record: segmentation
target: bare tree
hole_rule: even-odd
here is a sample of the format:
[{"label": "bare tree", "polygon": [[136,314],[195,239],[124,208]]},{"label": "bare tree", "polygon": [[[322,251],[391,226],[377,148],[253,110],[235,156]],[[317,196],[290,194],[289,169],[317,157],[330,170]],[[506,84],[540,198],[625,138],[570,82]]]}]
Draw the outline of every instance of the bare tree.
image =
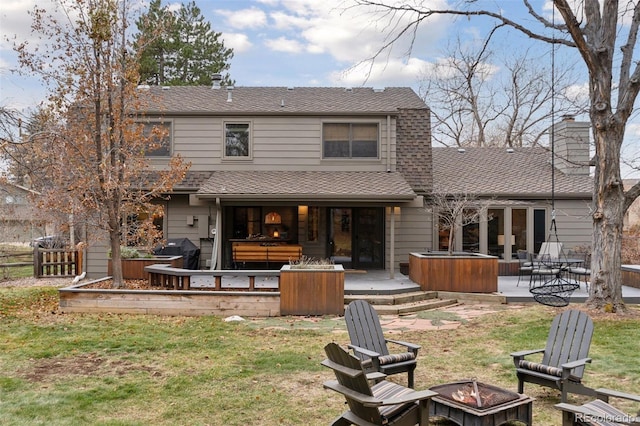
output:
[{"label": "bare tree", "polygon": [[103,230],[108,236],[112,257],[114,288],[122,285],[120,246],[126,239],[123,230],[128,216],[150,205],[153,200],[171,191],[173,185],[183,177],[187,167],[179,157],[168,159],[166,169],[151,173],[145,152],[153,150],[158,136],[166,130],[159,126],[147,134],[140,120],[147,94],[137,88],[139,62],[127,37],[131,11],[127,0],[57,0],[56,5],[60,10],[47,11],[37,7],[33,11],[32,31],[41,37],[42,45],[32,47],[26,42],[14,46],[23,70],[41,76],[50,89],[46,115],[52,118],[46,128],[28,136],[34,158],[46,171],[48,182],[42,188],[42,208],[84,218],[93,229]]},{"label": "bare tree", "polygon": [[437,9],[421,2],[397,4],[383,0],[352,0],[358,5],[383,13],[388,21],[388,37],[372,59],[378,58],[402,38],[408,36],[414,44],[417,29],[431,17],[447,15],[471,18],[477,16],[487,17],[517,30],[529,38],[557,46],[575,49],[582,59],[589,75],[589,114],[592,125],[595,147],[595,169],[593,199],[592,281],[587,305],[608,312],[625,311],[625,306],[622,298],[621,267],[621,246],[624,213],[640,194],[640,183],[624,192],[621,176],[621,150],[626,126],[633,111],[640,87],[640,67],[635,58],[640,22],[640,2],[620,2],[616,0],[584,0],[577,3],[577,11],[571,7],[574,3],[567,0],[552,0],[560,23],[537,12],[528,0],[523,0],[523,6],[531,19],[521,22],[504,14],[497,2],[494,10],[477,8],[478,4],[472,0],[465,0],[457,3],[459,7]]},{"label": "bare tree", "polygon": [[438,224],[439,231],[446,231],[448,234],[448,251],[449,255],[453,255],[454,241],[457,229],[461,229],[468,225],[479,223],[488,209],[488,201],[480,199],[474,195],[468,193],[450,194],[439,191],[435,188],[429,199],[425,200],[425,207],[427,211],[432,213]]},{"label": "bare tree", "polygon": [[557,73],[552,86],[550,67],[528,51],[514,53],[510,52],[500,57],[488,47],[492,37],[502,25],[494,28],[481,43],[464,44],[458,37],[454,44],[446,49],[444,59],[437,62],[429,75],[422,82],[421,92],[432,111],[434,128],[432,135],[434,141],[446,146],[499,146],[518,147],[538,144],[542,136],[547,133],[548,123],[552,118],[551,100],[554,95],[555,107],[553,113],[557,115],[576,115],[587,111],[586,99],[582,100],[567,96],[567,88],[577,82],[570,65]]}]

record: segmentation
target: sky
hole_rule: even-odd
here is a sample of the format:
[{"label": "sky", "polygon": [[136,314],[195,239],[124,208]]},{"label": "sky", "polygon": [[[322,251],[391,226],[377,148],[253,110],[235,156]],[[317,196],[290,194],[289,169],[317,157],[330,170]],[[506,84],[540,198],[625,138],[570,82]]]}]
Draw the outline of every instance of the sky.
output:
[{"label": "sky", "polygon": [[[413,44],[411,57],[405,56],[410,44],[407,38],[394,46],[390,56],[384,56],[374,63],[358,64],[372,56],[385,42],[385,32],[388,21],[361,8],[348,8],[350,0],[195,0],[214,31],[222,33],[225,46],[234,50],[230,73],[238,86],[317,86],[374,87],[411,86],[417,89],[420,80],[442,53],[442,47],[452,35],[475,38],[486,31],[471,22],[443,17],[431,19],[428,25],[422,25]],[[15,66],[15,55],[4,38],[0,42],[0,103],[17,107],[32,105],[40,99],[42,91],[37,83],[11,73]],[[46,7],[48,0],[2,0],[0,7],[0,27],[3,36],[14,37],[19,40],[31,40],[29,11],[37,3],[39,7]],[[519,1],[503,1],[512,11],[524,11]],[[445,4],[445,0],[427,0],[422,3],[438,6]],[[164,1],[163,5],[175,6],[183,2]]]},{"label": "sky", "polygon": [[[387,16],[372,13],[371,9],[349,8],[350,0],[195,0],[203,15],[211,24],[214,31],[221,33],[225,46],[235,50],[229,73],[238,86],[278,86],[297,87],[308,86],[373,87],[408,86],[420,93],[421,80],[432,71],[435,64],[442,59],[444,48],[456,37],[470,42],[483,39],[490,28],[489,20],[443,17],[436,17],[421,25],[414,39],[407,37],[394,44],[393,49],[373,62],[367,61],[387,40],[388,29],[398,22],[390,22]],[[15,37],[16,41],[31,40],[29,11],[36,5],[47,8],[47,0],[2,0],[0,11],[0,105],[20,109],[32,107],[42,100],[45,92],[38,80],[21,76],[11,72],[16,68],[15,55],[6,39]],[[542,61],[550,58],[548,46],[530,40],[514,31],[505,31],[499,40],[499,49],[509,50],[540,49]],[[476,5],[494,9],[498,3],[504,14],[527,23],[532,21],[520,0],[476,0]],[[549,0],[531,0],[538,13],[550,15]],[[441,8],[448,0],[404,0],[409,3],[416,2]],[[163,1],[163,5],[174,7],[185,1]]]}]

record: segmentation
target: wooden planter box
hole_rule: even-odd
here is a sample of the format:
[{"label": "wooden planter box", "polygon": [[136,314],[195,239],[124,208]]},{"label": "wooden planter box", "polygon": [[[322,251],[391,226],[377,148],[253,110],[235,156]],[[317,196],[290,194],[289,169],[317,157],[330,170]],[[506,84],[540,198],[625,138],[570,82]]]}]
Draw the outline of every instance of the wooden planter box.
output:
[{"label": "wooden planter box", "polygon": [[[150,274],[143,268],[156,264],[167,264],[175,268],[182,268],[183,264],[183,260],[182,256],[160,256],[145,257],[130,259],[122,259],[123,279],[137,279],[148,280]],[[108,275],[112,275],[112,262],[110,258],[108,261]]]},{"label": "wooden planter box", "polygon": [[622,275],[622,283],[623,285],[640,289],[640,266],[636,265],[622,265],[621,269]]},{"label": "wooden planter box", "polygon": [[451,256],[446,253],[411,253],[409,259],[409,275],[410,279],[420,285],[423,291],[444,291],[474,293],[490,293],[497,292],[498,282],[498,258],[481,254],[463,253],[455,253]]},{"label": "wooden planter box", "polygon": [[291,269],[291,265],[284,265],[280,271],[280,315],[344,315],[344,270],[342,265],[333,265],[333,269]]}]

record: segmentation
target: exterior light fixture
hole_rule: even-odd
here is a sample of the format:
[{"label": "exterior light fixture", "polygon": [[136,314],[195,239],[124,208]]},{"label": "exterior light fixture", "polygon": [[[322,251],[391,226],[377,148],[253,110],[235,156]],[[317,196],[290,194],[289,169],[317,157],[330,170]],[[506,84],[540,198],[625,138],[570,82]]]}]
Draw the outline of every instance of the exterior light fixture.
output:
[{"label": "exterior light fixture", "polygon": [[280,214],[276,212],[270,212],[266,214],[265,219],[265,224],[272,225],[278,225],[282,223]]}]

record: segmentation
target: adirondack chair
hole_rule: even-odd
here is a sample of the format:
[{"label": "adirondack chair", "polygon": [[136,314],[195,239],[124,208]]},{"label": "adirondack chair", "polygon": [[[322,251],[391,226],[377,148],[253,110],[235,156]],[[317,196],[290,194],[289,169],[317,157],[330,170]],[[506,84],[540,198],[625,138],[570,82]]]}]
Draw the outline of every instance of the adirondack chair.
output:
[{"label": "adirondack chair", "polygon": [[[593,333],[593,323],[590,317],[583,312],[576,310],[568,310],[557,315],[552,322],[545,349],[526,350],[517,352],[511,354],[516,370],[518,381],[518,393],[524,393],[524,383],[528,382],[544,386],[558,388],[561,392],[561,401],[566,403],[568,393],[572,393],[595,396],[595,390],[584,386],[581,382],[585,366],[592,359],[587,357]],[[541,362],[532,362],[524,359],[527,355],[543,353]]]},{"label": "adirondack chair", "polygon": [[640,395],[634,395],[607,389],[601,388],[596,390],[596,399],[583,404],[579,406],[566,403],[555,404],[555,408],[561,410],[563,418],[562,426],[588,425],[593,426],[627,425],[640,426],[640,413],[634,416],[626,413],[613,406],[609,402],[610,398],[624,399],[629,401],[640,402]]},{"label": "adirondack chair", "polygon": [[[345,311],[345,320],[351,343],[349,347],[360,360],[368,371],[379,372],[389,375],[407,372],[408,378],[408,387],[414,388],[414,371],[417,365],[416,359],[420,346],[411,343],[395,340],[385,339],[377,312],[369,303],[363,300],[357,300],[350,303]],[[404,352],[391,354],[386,343],[390,343],[406,348]]]},{"label": "adirondack chair", "polygon": [[330,343],[324,347],[328,358],[321,364],[332,369],[337,380],[328,381],[323,383],[324,388],[333,390],[345,396],[349,409],[330,423],[335,426],[344,426],[353,424],[361,426],[383,425],[406,426],[412,426],[416,425],[425,426],[429,424],[429,399],[438,393],[429,390],[417,391],[390,381],[383,380],[371,386],[360,360],[335,343]]}]

